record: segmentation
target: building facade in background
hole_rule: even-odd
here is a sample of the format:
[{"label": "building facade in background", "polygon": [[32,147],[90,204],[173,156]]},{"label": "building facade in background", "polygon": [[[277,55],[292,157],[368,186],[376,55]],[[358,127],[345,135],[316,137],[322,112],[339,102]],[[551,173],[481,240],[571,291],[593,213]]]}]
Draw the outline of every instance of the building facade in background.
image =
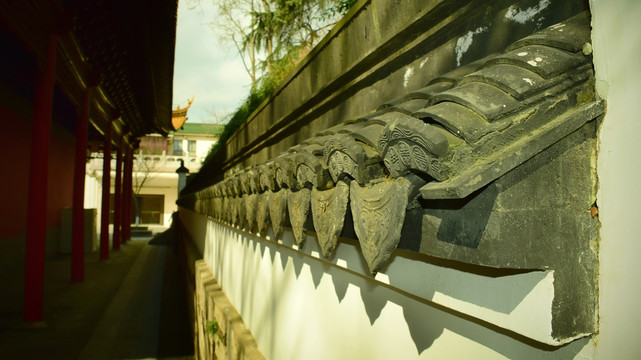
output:
[{"label": "building facade in background", "polygon": [[[176,206],[178,177],[176,171],[180,166],[181,159],[191,173],[197,173],[211,147],[215,144],[222,130],[222,126],[217,124],[183,123],[180,129],[166,136],[152,134],[141,138],[139,148],[135,150],[133,166],[132,183],[134,197],[131,224],[170,226],[171,213],[177,210]],[[100,201],[102,174],[102,153],[93,153],[87,165],[85,207],[100,209]],[[114,197],[112,188],[112,203]],[[113,216],[113,206],[111,212]]]}]

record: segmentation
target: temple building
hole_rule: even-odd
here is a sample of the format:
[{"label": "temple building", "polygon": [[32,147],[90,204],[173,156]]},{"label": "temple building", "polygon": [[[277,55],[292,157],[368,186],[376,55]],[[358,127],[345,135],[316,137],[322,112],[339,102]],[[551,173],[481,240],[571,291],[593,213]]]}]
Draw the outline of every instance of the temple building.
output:
[{"label": "temple building", "polygon": [[[197,173],[211,148],[217,141],[224,126],[218,124],[198,123],[188,123],[187,112],[193,101],[192,97],[186,107],[172,110],[172,124],[176,129],[166,135],[150,134],[141,137],[138,145],[133,155],[132,188],[133,196],[130,222],[137,225],[150,226],[160,229],[168,227],[171,223],[171,215],[177,210],[176,201],[178,197],[177,185],[179,180],[176,171],[181,165],[181,160],[191,174]],[[94,152],[87,164],[85,199],[85,208],[94,208],[100,210],[101,200],[102,166],[103,161],[101,152]],[[111,200],[112,206],[115,199],[115,188],[111,186]],[[110,216],[110,224],[113,224],[114,209],[111,205]],[[112,160],[112,169],[115,168],[115,160]],[[112,170],[112,177],[116,174]]]}]

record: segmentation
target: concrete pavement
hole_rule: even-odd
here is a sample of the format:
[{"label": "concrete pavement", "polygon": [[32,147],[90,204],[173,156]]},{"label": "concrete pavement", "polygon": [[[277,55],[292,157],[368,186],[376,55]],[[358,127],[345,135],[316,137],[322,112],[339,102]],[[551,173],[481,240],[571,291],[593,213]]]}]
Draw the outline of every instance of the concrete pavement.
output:
[{"label": "concrete pavement", "polygon": [[193,347],[191,323],[188,316],[186,295],[180,278],[175,249],[175,238],[171,229],[153,238],[134,239],[122,246],[120,250],[111,252],[109,260],[99,260],[99,253],[87,254],[85,264],[85,283],[70,284],[70,255],[59,255],[46,261],[45,274],[44,324],[28,324],[21,321],[23,269],[17,266],[0,269],[4,285],[0,300],[0,358],[49,359],[148,359],[152,358],[173,359],[193,359]]}]

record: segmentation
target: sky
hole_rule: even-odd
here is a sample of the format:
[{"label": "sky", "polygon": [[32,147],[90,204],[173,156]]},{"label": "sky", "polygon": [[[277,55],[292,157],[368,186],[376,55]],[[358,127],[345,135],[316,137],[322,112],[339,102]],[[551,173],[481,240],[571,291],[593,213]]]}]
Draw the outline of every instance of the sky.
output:
[{"label": "sky", "polygon": [[194,96],[193,104],[187,113],[189,123],[215,122],[215,117],[211,112],[221,116],[235,111],[249,93],[250,79],[244,69],[240,58],[233,46],[224,46],[220,44],[209,23],[213,21],[216,12],[212,0],[199,0],[197,7],[190,8],[190,1],[179,1],[174,72],[173,103],[173,110],[178,105],[184,107],[189,99]]}]

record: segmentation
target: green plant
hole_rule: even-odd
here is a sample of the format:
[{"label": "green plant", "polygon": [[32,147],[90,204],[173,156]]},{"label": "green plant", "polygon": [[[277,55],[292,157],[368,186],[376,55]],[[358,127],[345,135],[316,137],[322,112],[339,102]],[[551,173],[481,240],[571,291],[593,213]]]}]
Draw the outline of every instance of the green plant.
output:
[{"label": "green plant", "polygon": [[217,142],[213,145],[204,161],[206,163],[224,146],[226,141],[247,119],[251,114],[272,92],[276,87],[281,79],[275,79],[269,76],[266,76],[255,89],[252,89],[248,97],[237,110],[230,120],[225,126]]},{"label": "green plant", "polygon": [[216,333],[217,333],[219,329],[219,325],[217,321],[215,320],[211,320],[213,321],[208,321],[206,325],[206,329],[210,336],[213,338]]},{"label": "green plant", "polygon": [[[320,39],[335,23],[337,17],[342,16],[352,7],[357,0],[264,0],[255,4],[253,0],[246,2],[220,2],[219,10],[226,20],[222,26],[231,31],[230,36],[235,42],[242,58],[249,45],[252,53],[258,48],[267,52],[264,60],[255,59],[255,54],[250,57],[255,60],[253,66],[262,65],[262,76],[256,77],[256,70],[249,71],[252,81],[249,95],[236,111],[224,128],[218,140],[211,148],[203,163],[207,164],[224,145],[226,141],[272,93]],[[252,19],[251,26],[246,28],[238,23],[234,23],[233,11],[250,11],[246,14]],[[243,4],[250,5],[248,9],[243,9]],[[243,44],[238,44],[237,39],[243,39]]]},{"label": "green plant", "polygon": [[208,334],[214,339],[216,334],[217,336],[216,341],[216,345],[220,346],[221,342],[226,345],[226,335],[221,332],[218,322],[214,319],[215,320],[208,321],[206,325],[206,329]]}]

